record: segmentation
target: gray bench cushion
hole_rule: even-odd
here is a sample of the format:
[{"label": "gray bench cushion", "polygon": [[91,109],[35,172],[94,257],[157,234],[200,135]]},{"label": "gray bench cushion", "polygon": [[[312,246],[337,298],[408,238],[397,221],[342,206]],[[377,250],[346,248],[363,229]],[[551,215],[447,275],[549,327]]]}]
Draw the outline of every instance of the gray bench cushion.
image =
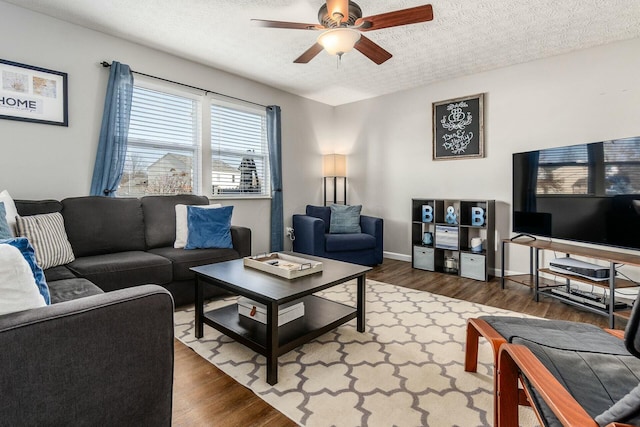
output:
[{"label": "gray bench cushion", "polygon": [[105,291],[110,291],[145,284],[165,284],[172,281],[172,267],[169,259],[150,253],[139,251],[129,251],[103,255],[87,256],[77,259],[68,265],[69,269],[73,271],[77,276],[85,278],[98,286]]}]

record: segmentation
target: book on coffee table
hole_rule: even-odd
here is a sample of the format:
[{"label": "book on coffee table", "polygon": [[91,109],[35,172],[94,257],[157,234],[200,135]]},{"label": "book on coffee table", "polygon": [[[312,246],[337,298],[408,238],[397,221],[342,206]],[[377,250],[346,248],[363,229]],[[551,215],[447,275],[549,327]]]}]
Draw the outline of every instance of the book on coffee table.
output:
[{"label": "book on coffee table", "polygon": [[[266,324],[266,307],[265,305],[244,297],[238,299],[238,313],[241,315],[264,324]],[[281,305],[278,311],[278,326],[285,324],[303,316],[304,314],[304,305],[302,301],[292,301],[292,302]]]}]

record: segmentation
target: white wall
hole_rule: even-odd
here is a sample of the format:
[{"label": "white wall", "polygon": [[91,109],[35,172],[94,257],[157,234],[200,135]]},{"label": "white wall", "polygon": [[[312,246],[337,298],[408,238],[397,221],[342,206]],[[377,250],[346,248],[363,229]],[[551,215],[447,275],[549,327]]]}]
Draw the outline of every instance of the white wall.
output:
[{"label": "white wall", "polygon": [[[307,203],[322,204],[321,155],[334,152],[348,154],[348,203],[363,203],[363,212],[385,218],[385,252],[409,259],[410,249],[410,201],[412,197],[455,198],[496,198],[498,239],[510,237],[511,154],[518,151],[640,135],[640,88],[637,77],[640,66],[640,39],[630,40],[439,83],[370,100],[332,108],[239,77],[107,35],[70,24],[0,1],[2,58],[69,73],[69,128],[0,119],[0,190],[7,188],[15,198],[61,198],[88,194],[95,155],[108,73],[99,63],[114,60],[129,64],[133,69],[267,105],[274,104],[282,106],[283,134],[284,222],[289,226],[292,214],[302,212]],[[485,122],[486,158],[432,162],[431,102],[485,92]],[[233,224],[247,225],[253,232],[253,253],[263,252],[269,249],[269,200],[235,201]],[[508,269],[526,272],[526,252],[514,251]]]},{"label": "white wall", "polygon": [[[598,141],[640,135],[640,86],[638,80],[640,65],[640,39],[634,39],[434,84],[413,90],[337,107],[333,118],[339,120],[342,138],[336,144],[336,149],[348,154],[349,203],[362,203],[365,211],[385,219],[385,251],[409,259],[410,251],[410,198],[484,198],[497,200],[497,240],[510,237],[511,169],[511,153],[532,149]],[[470,95],[485,92],[485,125],[486,157],[482,159],[432,161],[432,102]],[[512,249],[507,269],[528,272],[527,251]]]},{"label": "white wall", "polygon": [[[62,198],[89,194],[109,70],[98,64],[102,61],[116,60],[130,65],[132,69],[266,105],[280,105],[282,110],[283,176],[285,222],[290,223],[292,213],[302,211],[306,203],[321,203],[321,143],[327,139],[321,129],[331,129],[327,124],[332,117],[332,107],[289,94],[270,87],[123,40],[26,10],[0,1],[2,51],[0,55],[3,59],[68,73],[69,95],[69,128],[8,120],[0,120],[0,190],[7,189],[13,197],[23,199]],[[235,206],[232,223],[251,227],[253,234],[253,253],[269,251],[270,200],[221,201]]]}]

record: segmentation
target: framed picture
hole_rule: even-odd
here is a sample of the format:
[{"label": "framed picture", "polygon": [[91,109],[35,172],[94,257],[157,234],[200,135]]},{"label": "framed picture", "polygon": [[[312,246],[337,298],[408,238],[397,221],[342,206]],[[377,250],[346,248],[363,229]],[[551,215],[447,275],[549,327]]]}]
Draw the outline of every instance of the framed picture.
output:
[{"label": "framed picture", "polygon": [[433,123],[433,159],[437,160],[484,157],[483,93],[470,96],[432,103]]},{"label": "framed picture", "polygon": [[0,118],[63,126],[68,126],[67,79],[68,74],[0,59]]}]

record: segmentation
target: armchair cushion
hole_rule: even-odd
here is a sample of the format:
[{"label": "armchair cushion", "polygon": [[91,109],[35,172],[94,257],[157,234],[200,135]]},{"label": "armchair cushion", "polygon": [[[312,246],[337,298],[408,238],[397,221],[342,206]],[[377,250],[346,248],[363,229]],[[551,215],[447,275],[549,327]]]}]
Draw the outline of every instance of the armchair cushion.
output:
[{"label": "armchair cushion", "polygon": [[347,206],[349,205],[331,205],[330,208],[331,213],[330,222],[330,227],[329,232],[333,234],[350,233],[361,233],[360,220],[361,205]]},{"label": "armchair cushion", "polygon": [[356,234],[327,234],[325,242],[327,252],[354,251],[372,249],[376,247],[376,238],[371,235],[363,233]]}]

